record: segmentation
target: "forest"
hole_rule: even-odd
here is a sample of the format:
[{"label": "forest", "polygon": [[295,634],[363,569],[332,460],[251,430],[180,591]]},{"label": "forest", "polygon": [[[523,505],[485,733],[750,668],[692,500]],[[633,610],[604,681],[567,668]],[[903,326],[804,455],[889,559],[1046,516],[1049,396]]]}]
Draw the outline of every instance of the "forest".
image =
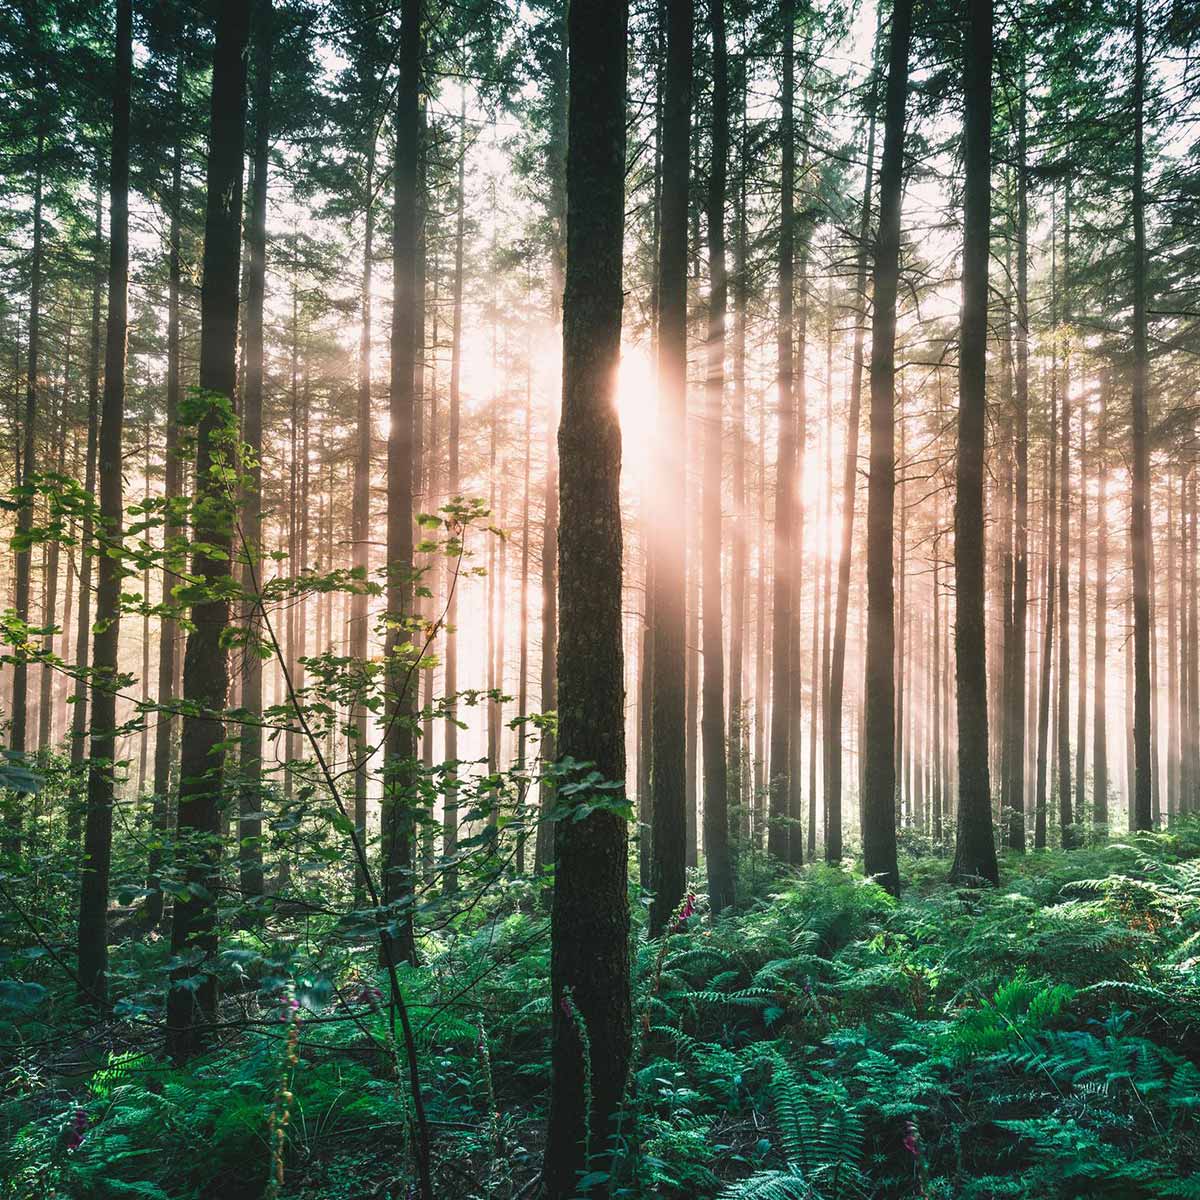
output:
[{"label": "forest", "polygon": [[0,1200],[1069,1200],[1200,1200],[1200,303],[1200,7],[1190,0],[3,0],[0,35]]}]

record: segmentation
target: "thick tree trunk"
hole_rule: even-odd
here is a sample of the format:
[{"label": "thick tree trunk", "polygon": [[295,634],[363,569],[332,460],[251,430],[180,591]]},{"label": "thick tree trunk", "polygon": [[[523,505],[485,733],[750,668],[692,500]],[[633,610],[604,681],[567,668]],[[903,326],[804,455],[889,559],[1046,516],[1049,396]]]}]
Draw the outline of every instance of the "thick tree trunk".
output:
[{"label": "thick tree trunk", "polygon": [[[124,564],[118,556],[108,553],[99,556],[91,683],[91,729],[86,816],[78,929],[78,981],[82,1000],[100,1007],[107,1007],[107,917],[116,762],[116,707],[121,588]],[[107,545],[120,548],[122,538],[123,490],[122,450],[128,317],[130,131],[133,27],[132,0],[117,0],[110,190],[110,246],[105,371],[99,435],[99,517]]]},{"label": "thick tree trunk", "polygon": [[658,320],[659,410],[657,428],[658,458],[652,542],[654,559],[651,602],[652,704],[652,886],[654,897],[650,917],[651,935],[661,934],[686,893],[687,823],[686,798],[686,536],[681,517],[687,510],[686,369],[689,161],[694,11],[693,0],[668,0],[663,125],[662,213],[658,268],[659,307]]},{"label": "thick tree trunk", "polygon": [[864,747],[864,789],[861,801],[864,871],[895,895],[900,889],[896,844],[895,672],[893,555],[895,484],[895,336],[899,268],[904,138],[912,16],[911,0],[897,0],[892,13],[880,178],[880,213],[873,272],[874,305],[870,367],[870,464],[867,523],[867,622]]},{"label": "thick tree trunk", "polygon": [[193,889],[174,903],[171,954],[186,960],[173,972],[167,1005],[167,1042],[172,1056],[183,1061],[199,1049],[217,1010],[217,979],[215,974],[220,808],[224,788],[225,730],[223,715],[228,689],[228,668],[224,638],[229,619],[228,587],[234,506],[219,468],[228,458],[233,428],[233,398],[235,389],[246,85],[245,53],[249,22],[249,8],[230,3],[217,9],[213,72],[201,314],[200,387],[205,401],[196,437],[195,536],[201,547],[193,554],[192,571],[204,593],[192,603],[184,666],[183,697],[192,710],[183,718],[178,817],[179,840],[186,859],[185,880]]},{"label": "thick tree trunk", "polygon": [[955,517],[955,575],[956,597],[955,652],[957,671],[958,749],[958,831],[952,878],[964,881],[981,879],[994,884],[998,882],[989,781],[987,690],[985,654],[983,465],[986,429],[986,368],[990,210],[990,165],[992,38],[992,0],[968,0],[967,17],[964,146],[965,174],[963,288],[959,357],[959,406]]},{"label": "thick tree trunk", "polygon": [[[619,489],[621,440],[613,392],[620,349],[624,207],[627,5],[621,0],[577,0],[569,8],[570,81],[566,282],[564,306],[563,407],[559,438],[561,485],[559,696],[559,748],[565,757],[592,764],[604,780],[625,779],[622,625],[622,532]],[[552,917],[552,1084],[543,1183],[549,1200],[565,1200],[576,1193],[580,1170],[605,1169],[613,1120],[624,1095],[631,1045],[626,819],[611,803],[603,803],[582,819],[556,822],[556,878]],[[621,801],[618,792],[572,798],[572,802]]]}]

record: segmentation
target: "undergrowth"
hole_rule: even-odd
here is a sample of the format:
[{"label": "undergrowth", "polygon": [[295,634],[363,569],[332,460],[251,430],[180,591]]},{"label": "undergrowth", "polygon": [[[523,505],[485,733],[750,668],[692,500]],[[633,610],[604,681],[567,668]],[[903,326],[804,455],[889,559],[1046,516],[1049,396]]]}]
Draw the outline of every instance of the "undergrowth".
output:
[{"label": "undergrowth", "polygon": [[[944,861],[921,855],[905,862],[908,891],[900,902],[852,872],[817,865],[766,883],[741,910],[710,925],[699,913],[662,945],[639,931],[635,947],[635,1045],[614,1195],[748,1200],[851,1200],[858,1197],[924,1197],[930,1200],[1079,1197],[1200,1198],[1200,825],[1070,853],[1044,852],[1003,862],[1003,887],[983,892],[947,886]],[[3,1098],[0,1102],[0,1197],[43,1200],[235,1200],[266,1195],[308,1200],[348,1200],[409,1194],[408,1102],[373,957],[331,949],[330,931],[313,920],[306,938],[273,945],[269,927],[231,942],[224,1042],[183,1070],[166,1064],[153,1013],[133,1002],[99,1030],[78,1018],[54,982],[53,958],[32,945],[10,954],[0,1004]],[[549,1079],[548,928],[537,892],[517,883],[421,942],[422,966],[401,975],[418,1039],[441,1197],[534,1196]],[[128,979],[163,969],[165,949],[145,940],[117,952]],[[289,1060],[288,1034],[294,1020],[300,1037]]]}]

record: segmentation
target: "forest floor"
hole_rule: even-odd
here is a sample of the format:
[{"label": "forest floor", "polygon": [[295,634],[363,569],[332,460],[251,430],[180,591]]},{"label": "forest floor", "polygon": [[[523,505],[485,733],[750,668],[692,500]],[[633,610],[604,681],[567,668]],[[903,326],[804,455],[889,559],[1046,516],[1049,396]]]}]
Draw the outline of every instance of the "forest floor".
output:
[{"label": "forest floor", "polygon": [[[907,891],[899,902],[852,872],[820,866],[772,878],[757,864],[758,889],[738,913],[709,925],[701,913],[664,942],[647,941],[638,908],[634,1008],[634,1061],[614,1194],[631,1197],[884,1198],[1200,1197],[1200,824],[1074,851],[1005,856],[999,890],[964,890],[945,883],[947,860],[914,840],[901,863]],[[316,927],[286,949],[302,1003],[293,1019],[263,949],[270,931],[232,936],[227,961],[247,982],[225,994],[221,1045],[182,1069],[163,1063],[159,1020],[133,1003],[102,1027],[88,1026],[34,947],[9,952],[0,987],[0,1198],[43,1199],[240,1200],[271,1194],[302,1200],[362,1200],[413,1195],[404,1066],[391,1041],[372,956],[345,956],[336,978],[295,970],[324,936]],[[534,1197],[549,1075],[548,926],[530,886],[516,880],[452,930],[424,940],[425,965],[402,975],[417,1031],[438,1197]],[[166,960],[161,938],[118,947],[113,970],[126,986]],[[273,1152],[268,1115],[288,1113],[282,1159]],[[282,1165],[282,1187],[267,1190]]]}]

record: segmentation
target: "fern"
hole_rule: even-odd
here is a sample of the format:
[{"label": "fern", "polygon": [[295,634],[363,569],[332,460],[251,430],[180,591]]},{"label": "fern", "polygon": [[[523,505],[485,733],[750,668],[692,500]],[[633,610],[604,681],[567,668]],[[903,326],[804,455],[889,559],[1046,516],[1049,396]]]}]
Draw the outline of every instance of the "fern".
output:
[{"label": "fern", "polygon": [[728,1185],[721,1193],[722,1200],[818,1200],[818,1195],[802,1174],[793,1169],[761,1171],[742,1181]]}]

